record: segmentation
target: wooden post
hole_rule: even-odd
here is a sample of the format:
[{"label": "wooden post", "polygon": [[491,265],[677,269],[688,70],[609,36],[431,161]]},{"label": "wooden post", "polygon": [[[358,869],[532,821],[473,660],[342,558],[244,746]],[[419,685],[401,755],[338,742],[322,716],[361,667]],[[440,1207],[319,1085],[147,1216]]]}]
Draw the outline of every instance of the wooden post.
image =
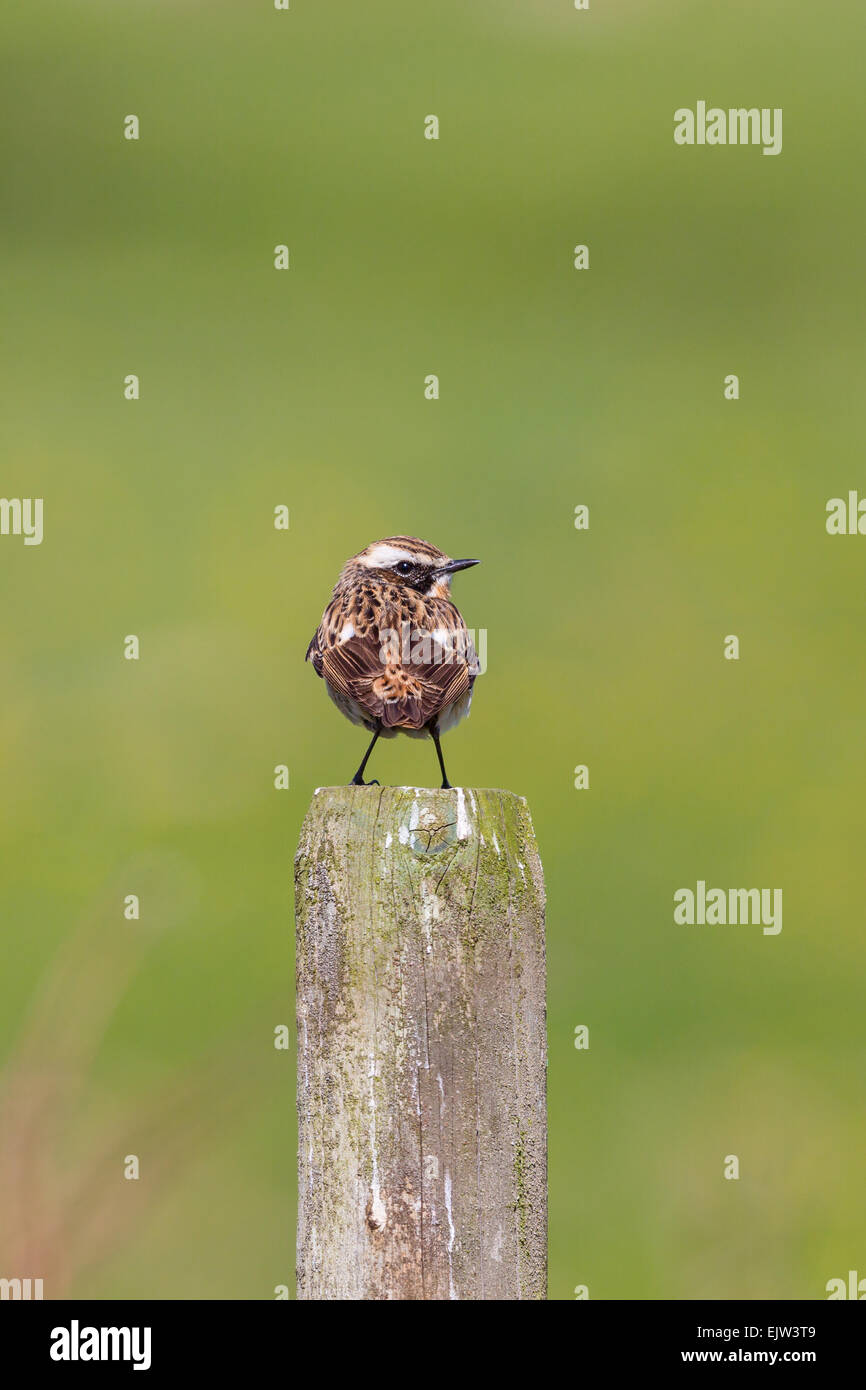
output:
[{"label": "wooden post", "polygon": [[546,1087],[544,884],[526,801],[507,791],[348,786],[317,790],[302,829],[296,864],[299,1171],[298,1290],[299,1299],[518,1299],[546,1297]]}]

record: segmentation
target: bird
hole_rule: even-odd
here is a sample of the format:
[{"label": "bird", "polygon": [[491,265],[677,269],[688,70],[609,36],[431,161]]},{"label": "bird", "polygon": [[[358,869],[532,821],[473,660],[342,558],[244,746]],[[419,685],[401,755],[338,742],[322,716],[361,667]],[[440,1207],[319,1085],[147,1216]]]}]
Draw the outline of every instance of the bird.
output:
[{"label": "bird", "polygon": [[317,630],[307,648],[306,659],[325,683],[330,698],[350,721],[367,729],[373,736],[350,785],[379,785],[364,781],[364,771],[377,740],[402,734],[433,740],[445,789],[450,788],[439,739],[469,713],[474,683],[480,667],[471,637],[449,591],[453,574],[480,563],[475,559],[453,559],[436,547],[416,537],[392,536],[372,543],[345,562]]}]

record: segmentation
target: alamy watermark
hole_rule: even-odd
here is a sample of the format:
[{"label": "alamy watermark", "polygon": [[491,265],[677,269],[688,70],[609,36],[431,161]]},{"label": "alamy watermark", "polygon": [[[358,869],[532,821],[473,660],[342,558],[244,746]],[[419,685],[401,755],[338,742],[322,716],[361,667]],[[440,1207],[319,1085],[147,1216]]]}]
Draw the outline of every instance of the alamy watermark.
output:
[{"label": "alamy watermark", "polygon": [[43,498],[0,498],[0,535],[6,535],[23,536],[23,544],[27,546],[41,545],[43,537]]},{"label": "alamy watermark", "polygon": [[679,145],[763,145],[763,155],[779,155],[782,150],[783,108],[728,108],[708,107],[705,101],[700,100],[694,111],[690,108],[678,108],[674,113],[674,141]]},{"label": "alamy watermark", "polygon": [[866,498],[861,499],[856,490],[849,490],[846,498],[832,498],[827,501],[825,509],[827,514],[825,529],[829,535],[866,535]]},{"label": "alamy watermark", "polygon": [[674,922],[678,924],[699,925],[762,925],[764,935],[775,935],[782,931],[782,889],[707,888],[704,880],[698,880],[694,891],[689,888],[679,888],[674,893]]},{"label": "alamy watermark", "polygon": [[378,654],[383,665],[421,666],[459,664],[473,664],[473,658],[477,659],[477,670],[482,674],[487,670],[487,629],[441,628],[432,629],[416,628],[408,621],[402,621],[400,630],[382,627],[379,631],[380,650]]},{"label": "alamy watermark", "polygon": [[133,1370],[148,1370],[151,1365],[152,1328],[148,1327],[83,1326],[74,1318],[68,1327],[58,1326],[51,1330],[50,1358],[55,1361],[123,1361],[132,1363]]},{"label": "alamy watermark", "polygon": [[0,1300],[40,1301],[44,1299],[42,1278],[0,1278]]}]

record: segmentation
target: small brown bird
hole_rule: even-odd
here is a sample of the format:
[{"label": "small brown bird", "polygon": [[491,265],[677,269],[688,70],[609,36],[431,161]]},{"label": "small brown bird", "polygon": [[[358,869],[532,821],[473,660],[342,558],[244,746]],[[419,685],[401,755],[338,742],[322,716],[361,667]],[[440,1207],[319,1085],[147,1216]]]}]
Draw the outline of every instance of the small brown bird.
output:
[{"label": "small brown bird", "polygon": [[352,722],[368,729],[374,736],[351,783],[359,785],[379,785],[362,781],[365,767],[379,737],[394,737],[399,731],[413,737],[433,738],[445,788],[449,787],[439,737],[468,714],[479,663],[471,638],[450,595],[451,574],[479,563],[474,559],[453,560],[437,548],[417,538],[398,536],[374,542],[344,565],[320,624],[305,653],[340,711]]}]

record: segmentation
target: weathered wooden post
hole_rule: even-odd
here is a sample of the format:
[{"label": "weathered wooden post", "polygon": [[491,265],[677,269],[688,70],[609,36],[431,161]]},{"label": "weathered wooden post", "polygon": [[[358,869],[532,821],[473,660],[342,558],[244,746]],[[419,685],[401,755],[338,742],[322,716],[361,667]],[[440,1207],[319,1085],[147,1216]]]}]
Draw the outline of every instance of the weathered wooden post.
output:
[{"label": "weathered wooden post", "polygon": [[542,871],[526,802],[506,790],[351,787],[319,788],[304,822],[296,862],[299,1172],[298,1297],[302,1299],[521,1299],[546,1297],[546,1081],[544,899]]}]

